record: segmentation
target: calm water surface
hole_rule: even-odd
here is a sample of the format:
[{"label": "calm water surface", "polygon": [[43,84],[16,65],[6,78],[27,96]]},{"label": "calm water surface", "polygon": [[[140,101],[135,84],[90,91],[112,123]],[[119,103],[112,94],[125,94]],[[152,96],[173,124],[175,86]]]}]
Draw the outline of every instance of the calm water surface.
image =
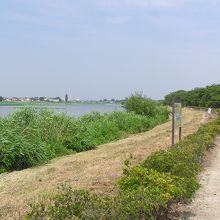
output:
[{"label": "calm water surface", "polygon": [[[100,104],[102,103],[96,104],[78,103],[74,103],[72,104],[68,104],[46,105],[32,105],[28,107],[40,108],[44,108],[53,110],[55,112],[60,113],[64,113],[68,115],[78,117],[91,112],[94,111],[100,112],[101,113],[105,113],[115,111],[123,111],[123,107],[119,104]],[[1,117],[9,115],[9,114],[18,110],[20,110],[26,106],[0,106],[0,115]]]}]

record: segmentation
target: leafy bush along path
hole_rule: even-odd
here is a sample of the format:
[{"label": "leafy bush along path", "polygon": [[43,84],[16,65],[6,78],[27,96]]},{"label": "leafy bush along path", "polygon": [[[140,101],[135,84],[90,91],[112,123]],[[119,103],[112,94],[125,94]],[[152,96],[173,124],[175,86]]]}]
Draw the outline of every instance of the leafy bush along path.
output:
[{"label": "leafy bush along path", "polygon": [[200,181],[201,187],[196,194],[191,204],[187,206],[183,206],[181,205],[176,208],[179,210],[179,215],[178,219],[204,220],[216,220],[220,219],[220,162],[220,134],[215,141],[215,146],[207,157],[206,162],[205,170],[201,173],[200,177]]},{"label": "leafy bush along path", "polygon": [[[39,198],[45,198],[49,194],[55,191],[57,187],[63,184],[67,184],[75,188],[80,188],[89,189],[98,192],[109,194],[114,193],[115,187],[115,182],[122,174],[124,160],[128,158],[131,153],[133,156],[133,163],[139,163],[152,153],[161,149],[166,149],[170,146],[171,138],[171,122],[168,122],[153,129],[147,132],[129,137],[129,138],[101,146],[97,149],[92,151],[84,152],[54,160],[50,164],[43,166],[12,173],[0,175],[0,219],[16,219],[28,210],[28,205],[30,202],[34,202]],[[188,109],[183,109],[184,119],[183,132],[184,136],[194,133],[200,126],[202,122],[207,122],[208,118],[204,117],[204,112]]]}]

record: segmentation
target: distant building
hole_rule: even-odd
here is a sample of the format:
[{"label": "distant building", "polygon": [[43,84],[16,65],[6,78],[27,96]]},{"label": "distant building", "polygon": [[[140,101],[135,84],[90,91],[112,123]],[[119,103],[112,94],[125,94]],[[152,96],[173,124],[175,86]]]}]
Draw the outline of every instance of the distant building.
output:
[{"label": "distant building", "polygon": [[20,101],[20,99],[16,97],[14,97],[10,99],[12,100],[10,101]]},{"label": "distant building", "polygon": [[32,99],[25,97],[27,98],[19,98],[19,101],[24,102],[30,102],[31,100]]},{"label": "distant building", "polygon": [[58,98],[50,98],[46,100],[50,102],[58,103],[62,101],[61,98],[57,97]]}]

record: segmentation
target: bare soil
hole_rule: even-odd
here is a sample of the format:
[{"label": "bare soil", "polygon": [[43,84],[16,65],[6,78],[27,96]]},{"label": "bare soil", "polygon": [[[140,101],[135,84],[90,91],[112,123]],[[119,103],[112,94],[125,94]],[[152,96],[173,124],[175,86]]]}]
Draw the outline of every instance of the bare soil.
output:
[{"label": "bare soil", "polygon": [[[110,194],[114,194],[117,190],[116,183],[118,178],[122,175],[123,169],[123,162],[132,155],[132,163],[136,164],[141,162],[154,152],[166,149],[170,146],[171,142],[171,121],[158,126],[147,132],[131,136],[127,138],[116,142],[103,145],[94,150],[56,159],[45,165],[24,170],[9,173],[1,174],[0,177],[0,219],[20,219],[29,209],[29,204],[34,203],[38,201],[47,199],[47,197],[57,192],[57,187],[61,185],[67,185],[77,189],[88,189],[97,193]],[[183,109],[183,127],[182,132],[184,137],[197,131],[201,124],[206,122],[212,119],[204,112],[191,109]]]}]

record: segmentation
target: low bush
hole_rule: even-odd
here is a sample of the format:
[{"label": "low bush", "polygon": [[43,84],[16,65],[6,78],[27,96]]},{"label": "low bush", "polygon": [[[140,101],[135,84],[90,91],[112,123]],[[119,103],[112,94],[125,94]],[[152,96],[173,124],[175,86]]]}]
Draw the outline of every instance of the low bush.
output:
[{"label": "low bush", "polygon": [[[118,195],[114,197],[102,196],[94,194],[84,190],[73,190],[70,188],[63,189],[60,194],[54,197],[50,205],[41,203],[32,206],[32,211],[27,215],[26,219],[40,219],[38,220],[47,219],[65,220],[72,219],[82,219],[86,220],[89,219],[93,220],[100,219],[128,219],[133,220],[146,219],[160,215],[163,208],[167,207],[167,202],[176,196],[180,197],[184,193],[180,187],[175,185],[173,180],[170,175],[166,175],[160,176],[156,171],[148,172],[146,173],[142,168],[137,172],[141,172],[143,176],[147,178],[145,184],[140,184],[134,189],[126,189],[121,191]],[[181,178],[174,178],[181,186],[182,182]],[[156,187],[151,186],[156,183]]]},{"label": "low bush", "polygon": [[215,137],[220,131],[220,118],[203,126],[194,134],[189,136],[166,151],[161,151],[150,156],[141,164],[132,168],[126,160],[123,178],[118,181],[119,189],[118,195],[113,197],[109,197],[92,194],[87,191],[75,191],[71,189],[66,189],[58,195],[51,199],[51,203],[47,204],[41,203],[32,207],[32,211],[27,215],[27,219],[107,219],[120,219],[124,220],[147,219],[164,219],[164,215],[171,204],[180,200],[191,199],[193,195],[199,186],[196,176],[201,169],[202,158],[205,152],[212,144]]},{"label": "low bush", "polygon": [[166,118],[168,119],[169,115],[169,112],[166,107],[164,107],[158,102],[144,96],[143,95],[142,93],[136,93],[134,94],[133,94],[124,101],[123,105],[125,109],[129,112],[133,112],[140,115],[144,115],[150,117],[157,117],[157,115],[162,115]]}]

